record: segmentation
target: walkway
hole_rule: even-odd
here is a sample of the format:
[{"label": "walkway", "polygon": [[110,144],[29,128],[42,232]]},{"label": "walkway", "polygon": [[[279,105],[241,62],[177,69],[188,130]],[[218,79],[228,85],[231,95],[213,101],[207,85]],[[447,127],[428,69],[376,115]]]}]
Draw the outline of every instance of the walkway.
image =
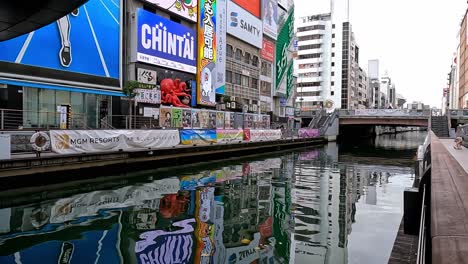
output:
[{"label": "walkway", "polygon": [[432,263],[468,263],[468,173],[466,169],[468,157],[468,150],[453,150],[453,139],[441,140],[431,132],[431,155],[432,159],[431,188],[431,227],[432,249]]}]

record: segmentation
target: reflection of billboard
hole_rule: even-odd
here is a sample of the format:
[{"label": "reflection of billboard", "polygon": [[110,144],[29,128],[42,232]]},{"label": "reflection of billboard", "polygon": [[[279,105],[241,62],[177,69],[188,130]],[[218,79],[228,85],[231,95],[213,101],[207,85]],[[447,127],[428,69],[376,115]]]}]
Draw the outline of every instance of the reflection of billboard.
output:
[{"label": "reflection of billboard", "polygon": [[[22,75],[21,79],[31,80],[31,76],[53,79],[49,82],[62,83],[66,80],[88,83],[92,78],[77,75],[77,73],[115,79],[120,79],[120,5],[118,0],[91,0],[71,13],[48,25],[37,30],[7,41],[0,42],[0,70],[0,76]],[[118,82],[112,82],[113,87],[119,86]],[[102,85],[106,85],[110,82],[104,83],[95,80]],[[36,69],[38,67],[47,69]]]},{"label": "reflection of billboard", "polygon": [[199,11],[199,16],[198,45],[199,48],[198,53],[198,71],[197,73],[198,81],[197,104],[214,106],[216,102],[215,92],[216,74],[216,34],[217,30],[216,23],[217,23],[216,18],[217,11],[216,4],[216,0],[200,0]]},{"label": "reflection of billboard", "polygon": [[276,0],[262,0],[262,12],[263,28],[264,34],[269,36],[274,39],[278,38],[277,37],[278,25],[278,8]]},{"label": "reflection of billboard", "polygon": [[196,73],[196,56],[195,31],[189,28],[177,23],[149,12],[142,9],[137,9],[137,61],[165,67],[186,72]]},{"label": "reflection of billboard", "polygon": [[250,13],[259,18],[260,18],[260,0],[231,0],[234,2]]},{"label": "reflection of billboard", "polygon": [[195,22],[197,21],[197,0],[183,0],[185,1],[177,0],[143,0],[146,2],[157,5],[160,8],[165,9],[173,13]]}]

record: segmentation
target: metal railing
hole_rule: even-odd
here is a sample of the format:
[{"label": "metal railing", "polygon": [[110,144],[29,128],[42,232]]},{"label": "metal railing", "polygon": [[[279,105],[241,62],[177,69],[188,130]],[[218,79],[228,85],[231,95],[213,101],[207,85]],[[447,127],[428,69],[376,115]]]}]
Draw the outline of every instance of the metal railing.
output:
[{"label": "metal railing", "polygon": [[[34,129],[47,129],[60,128],[60,124],[61,114],[57,112],[39,111],[16,110],[12,109],[0,109],[0,129],[3,130]],[[70,114],[70,128],[81,129],[87,128],[87,120],[85,114]]]},{"label": "metal railing", "polygon": [[429,109],[422,110],[408,109],[355,109],[351,110],[345,109],[339,109],[339,117],[363,117],[361,116],[368,117],[372,116],[375,117],[407,117],[428,118],[431,116],[431,110]]},{"label": "metal railing", "polygon": [[450,109],[449,112],[451,118],[462,118],[460,117],[468,118],[468,109]]},{"label": "metal railing", "polygon": [[426,219],[427,205],[425,204],[426,196],[426,185],[424,184],[422,188],[422,191],[421,212],[420,226],[419,233],[418,242],[418,246],[416,262],[418,264],[424,264],[426,259],[426,246],[427,232]]}]

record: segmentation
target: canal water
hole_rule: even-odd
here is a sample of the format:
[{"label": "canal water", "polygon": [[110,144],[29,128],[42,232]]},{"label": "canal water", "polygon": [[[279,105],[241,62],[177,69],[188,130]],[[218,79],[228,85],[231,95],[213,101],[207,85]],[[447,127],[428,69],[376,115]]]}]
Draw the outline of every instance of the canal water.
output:
[{"label": "canal water", "polygon": [[331,263],[387,263],[402,216],[403,189],[412,185],[414,179],[413,158],[418,145],[424,141],[425,134],[420,131],[402,134],[381,136],[373,140],[328,145],[216,163],[151,171],[135,172],[128,175],[72,185],[56,186],[50,190],[38,190],[1,200],[0,213],[0,263]]}]

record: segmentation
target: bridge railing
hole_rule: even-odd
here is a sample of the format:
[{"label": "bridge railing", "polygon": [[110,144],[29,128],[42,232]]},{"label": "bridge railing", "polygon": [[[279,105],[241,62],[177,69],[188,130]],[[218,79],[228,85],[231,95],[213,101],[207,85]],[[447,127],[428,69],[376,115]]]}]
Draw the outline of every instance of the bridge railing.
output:
[{"label": "bridge railing", "polygon": [[429,109],[424,110],[406,109],[355,109],[351,110],[345,109],[339,109],[339,116],[342,117],[398,117],[412,117],[429,118],[431,114],[431,110]]},{"label": "bridge railing", "polygon": [[464,117],[468,118],[468,109],[450,109],[449,111],[451,118]]}]

